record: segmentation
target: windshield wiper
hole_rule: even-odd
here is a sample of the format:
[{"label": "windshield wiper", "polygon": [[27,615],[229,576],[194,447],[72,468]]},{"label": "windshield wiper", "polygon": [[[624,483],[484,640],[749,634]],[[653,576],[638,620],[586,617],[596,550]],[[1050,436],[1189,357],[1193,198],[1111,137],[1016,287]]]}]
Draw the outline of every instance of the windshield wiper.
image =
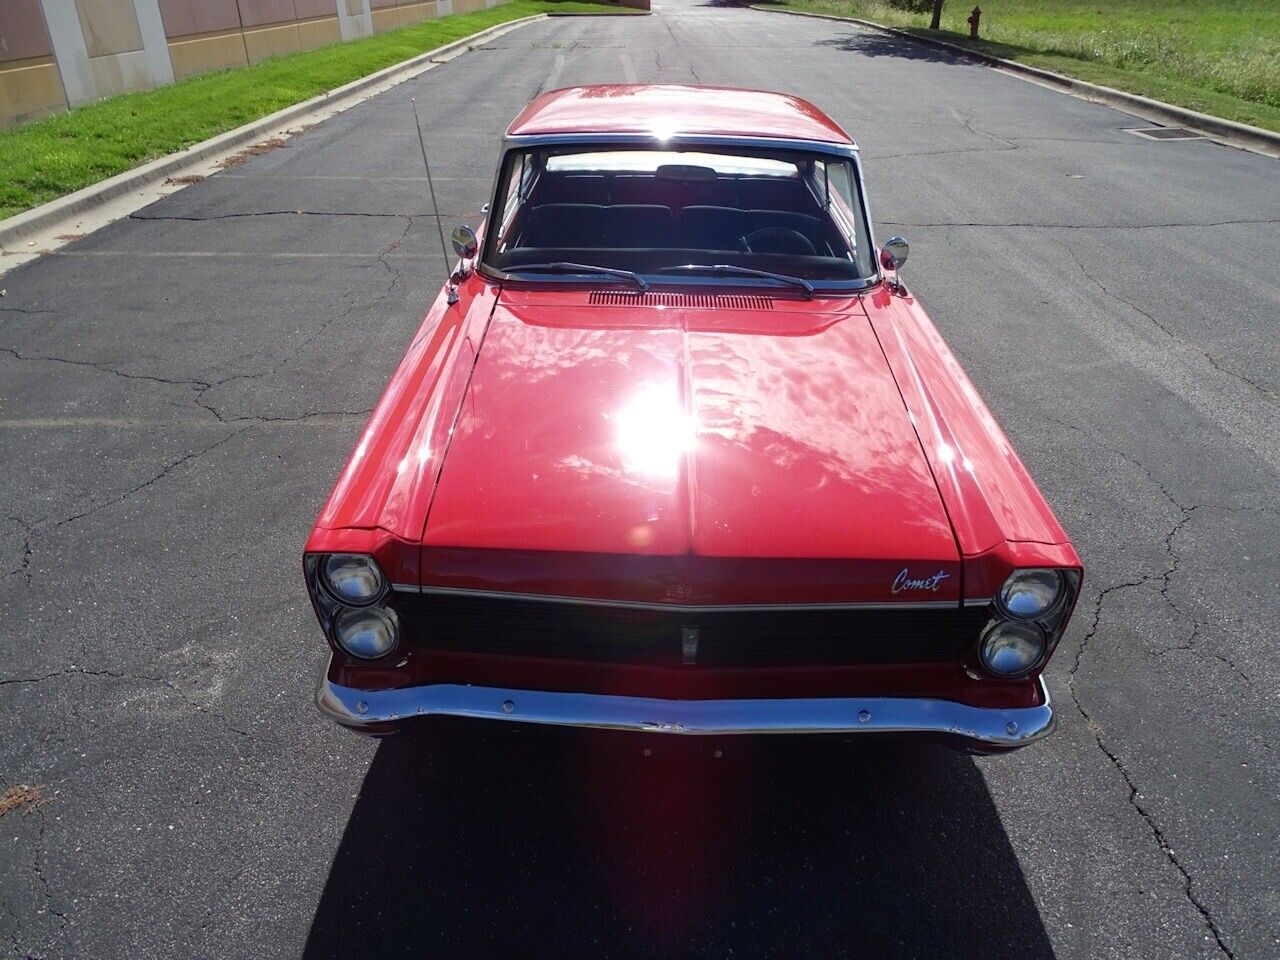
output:
[{"label": "windshield wiper", "polygon": [[720,274],[761,277],[801,287],[805,292],[806,299],[812,298],[814,291],[813,285],[803,278],[740,266],[725,264],[687,264],[663,268],[660,272],[664,273],[675,272],[706,272]]},{"label": "windshield wiper", "polygon": [[648,290],[649,285],[639,274],[628,270],[568,262],[550,262],[538,264],[521,264],[508,272],[516,273],[528,271],[541,271],[559,273],[586,274],[596,274],[617,278],[635,283],[643,293]]}]

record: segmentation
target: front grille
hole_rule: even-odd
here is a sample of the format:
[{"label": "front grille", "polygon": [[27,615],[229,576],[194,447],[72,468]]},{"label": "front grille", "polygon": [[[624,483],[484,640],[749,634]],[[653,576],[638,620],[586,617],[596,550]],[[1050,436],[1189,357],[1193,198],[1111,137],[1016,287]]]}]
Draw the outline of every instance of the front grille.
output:
[{"label": "front grille", "polygon": [[696,666],[724,666],[899,663],[960,661],[987,620],[986,608],[875,608],[809,609],[802,607],[741,610],[646,608],[466,595],[396,594],[392,599],[410,642],[421,649],[558,658],[572,660],[678,666],[686,663],[684,642],[688,629],[697,629]]}]

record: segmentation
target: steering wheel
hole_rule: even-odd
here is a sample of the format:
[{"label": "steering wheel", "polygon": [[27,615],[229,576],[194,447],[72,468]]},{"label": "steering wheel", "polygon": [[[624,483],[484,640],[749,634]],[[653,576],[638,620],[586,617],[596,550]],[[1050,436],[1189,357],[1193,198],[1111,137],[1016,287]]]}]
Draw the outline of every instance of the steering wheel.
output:
[{"label": "steering wheel", "polygon": [[743,253],[789,254],[815,256],[816,252],[814,245],[805,235],[794,229],[783,227],[764,227],[739,238]]}]

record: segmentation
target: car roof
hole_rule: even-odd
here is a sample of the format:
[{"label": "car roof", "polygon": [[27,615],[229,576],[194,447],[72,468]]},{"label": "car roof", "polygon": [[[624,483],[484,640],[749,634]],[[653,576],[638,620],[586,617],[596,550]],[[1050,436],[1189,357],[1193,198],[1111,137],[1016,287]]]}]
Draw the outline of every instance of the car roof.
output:
[{"label": "car roof", "polygon": [[528,104],[507,129],[510,138],[574,134],[639,134],[746,137],[780,140],[804,140],[853,146],[853,140],[838,124],[807,100],[786,94],[728,87],[642,84],[606,84],[565,88],[544,93]]}]

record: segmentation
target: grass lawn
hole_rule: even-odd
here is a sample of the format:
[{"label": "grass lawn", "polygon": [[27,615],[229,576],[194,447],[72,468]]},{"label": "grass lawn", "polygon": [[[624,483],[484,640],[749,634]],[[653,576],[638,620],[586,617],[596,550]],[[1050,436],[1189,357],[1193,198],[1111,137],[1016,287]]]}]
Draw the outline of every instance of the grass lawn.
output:
[{"label": "grass lawn", "polygon": [[940,33],[928,31],[930,0],[773,0],[767,6],[856,17],[933,36],[999,56],[1245,123],[1280,132],[1280,0],[976,0],[982,10],[980,42],[969,41],[967,20],[975,0],[945,0]]},{"label": "grass lawn", "polygon": [[583,13],[628,12],[614,6],[568,0],[513,0],[505,5],[478,12],[445,17],[389,33],[269,60],[250,67],[198,75],[155,90],[118,96],[0,133],[0,220],[274,112],[490,26],[541,12]]}]

